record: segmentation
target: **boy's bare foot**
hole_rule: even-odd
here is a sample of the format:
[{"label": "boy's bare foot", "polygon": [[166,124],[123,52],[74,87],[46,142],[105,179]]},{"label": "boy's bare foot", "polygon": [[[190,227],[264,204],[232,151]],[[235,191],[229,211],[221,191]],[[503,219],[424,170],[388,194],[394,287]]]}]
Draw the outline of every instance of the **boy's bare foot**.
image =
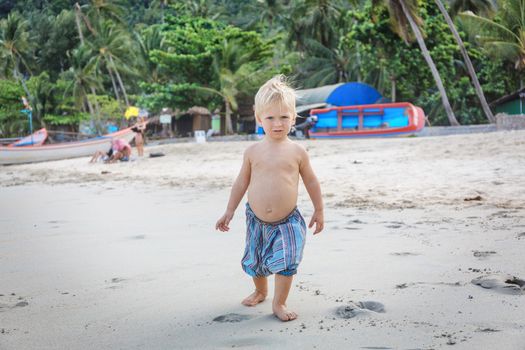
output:
[{"label": "boy's bare foot", "polygon": [[242,301],[242,304],[246,306],[254,306],[261,302],[265,300],[266,296],[266,294],[261,292],[257,290],[254,291],[254,292]]},{"label": "boy's bare foot", "polygon": [[274,315],[277,317],[282,321],[284,322],[294,320],[297,318],[297,314],[295,312],[291,311],[286,308],[286,305],[273,305],[272,307]]}]

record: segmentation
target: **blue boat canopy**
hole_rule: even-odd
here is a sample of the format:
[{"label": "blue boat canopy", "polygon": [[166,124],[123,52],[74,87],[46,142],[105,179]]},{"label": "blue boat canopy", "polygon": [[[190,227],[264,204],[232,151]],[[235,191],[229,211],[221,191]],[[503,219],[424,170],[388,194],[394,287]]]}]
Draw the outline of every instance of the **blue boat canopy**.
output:
[{"label": "blue boat canopy", "polygon": [[372,87],[366,84],[357,82],[349,82],[351,83],[346,83],[339,86],[329,95],[326,101],[329,104],[335,106],[348,106],[370,104],[376,103],[382,96],[379,92]]},{"label": "blue boat canopy", "polygon": [[366,84],[358,82],[350,82],[324,86],[312,89],[297,90],[297,107],[316,104],[325,103],[334,106],[347,106],[369,104],[374,104],[383,98],[380,93],[372,87]]}]

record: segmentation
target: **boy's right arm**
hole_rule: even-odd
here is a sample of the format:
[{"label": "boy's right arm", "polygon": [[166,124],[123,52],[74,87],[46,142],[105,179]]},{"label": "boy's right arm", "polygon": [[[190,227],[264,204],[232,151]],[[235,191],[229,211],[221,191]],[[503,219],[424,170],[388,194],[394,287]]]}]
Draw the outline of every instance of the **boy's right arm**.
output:
[{"label": "boy's right arm", "polygon": [[244,154],[243,159],[243,163],[240,171],[238,176],[233,185],[227,207],[226,211],[222,217],[217,221],[216,225],[216,229],[222,231],[222,232],[229,231],[229,224],[233,216],[235,211],[243,197],[248,187],[250,181],[251,173],[251,167],[249,158],[248,154],[250,149],[247,149]]}]

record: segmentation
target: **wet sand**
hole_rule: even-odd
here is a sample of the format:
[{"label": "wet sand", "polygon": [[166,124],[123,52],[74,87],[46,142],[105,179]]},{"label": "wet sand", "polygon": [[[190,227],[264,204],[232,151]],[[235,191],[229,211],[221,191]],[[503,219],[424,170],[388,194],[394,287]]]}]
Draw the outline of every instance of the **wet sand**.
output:
[{"label": "wet sand", "polygon": [[[223,348],[390,349],[434,349],[451,347],[462,349],[523,349],[525,342],[525,249],[525,131],[423,138],[316,141],[301,141],[307,147],[324,191],[326,230],[316,237],[308,235],[303,262],[289,298],[289,306],[300,315],[296,321],[283,323],[271,315],[271,298],[254,308],[243,307],[239,302],[253,290],[249,279],[239,267],[244,243],[244,214],[238,209],[229,233],[217,233],[212,227],[225,208],[230,186],[240,166],[242,152],[251,142],[186,144],[146,147],[146,152],[164,152],[167,156],[117,164],[88,164],[88,158],[0,168],[0,349],[219,349]],[[307,220],[313,209],[303,188],[300,193],[299,206]]]}]

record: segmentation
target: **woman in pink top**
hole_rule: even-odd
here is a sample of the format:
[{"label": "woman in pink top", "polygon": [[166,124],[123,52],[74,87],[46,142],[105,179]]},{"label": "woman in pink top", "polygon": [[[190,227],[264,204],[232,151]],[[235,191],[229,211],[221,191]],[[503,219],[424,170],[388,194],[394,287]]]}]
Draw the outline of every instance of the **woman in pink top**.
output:
[{"label": "woman in pink top", "polygon": [[113,139],[112,142],[113,155],[111,158],[110,162],[115,162],[119,160],[124,161],[129,161],[131,154],[131,147],[129,143],[125,140],[123,139]]}]

